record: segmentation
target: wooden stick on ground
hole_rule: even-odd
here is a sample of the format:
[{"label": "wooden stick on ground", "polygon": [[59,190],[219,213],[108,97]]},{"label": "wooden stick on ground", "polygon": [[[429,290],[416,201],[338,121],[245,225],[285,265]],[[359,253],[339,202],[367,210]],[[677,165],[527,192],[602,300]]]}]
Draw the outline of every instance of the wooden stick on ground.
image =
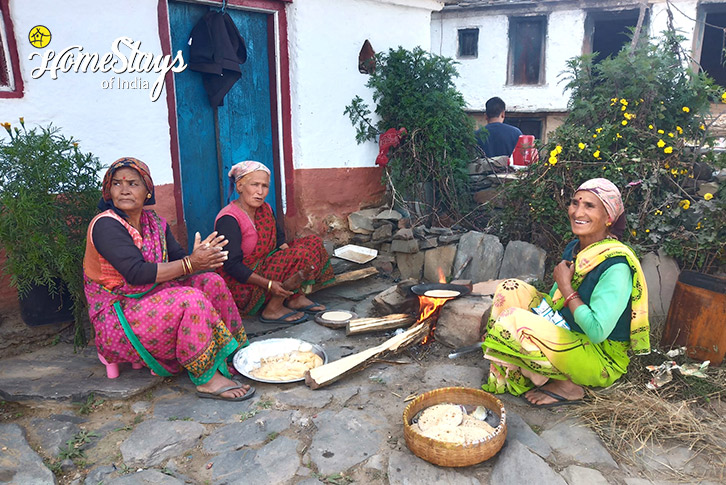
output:
[{"label": "wooden stick on ground", "polygon": [[403,312],[398,314],[392,314],[384,317],[372,318],[361,318],[350,320],[346,327],[346,336],[354,335],[362,333],[393,329],[407,326],[415,322],[416,318]]},{"label": "wooden stick on ground", "polygon": [[364,368],[377,358],[394,353],[413,343],[418,342],[428,335],[432,319],[427,319],[404,332],[391,338],[376,347],[362,351],[308,371],[305,375],[305,382],[313,390],[330,384],[345,376],[353,373]]},{"label": "wooden stick on ground", "polygon": [[302,287],[303,293],[308,294],[312,293],[320,289],[335,286],[342,283],[359,280],[378,273],[378,270],[374,267],[368,267],[340,274],[335,276],[335,280],[327,285],[322,285],[318,284],[312,285],[307,285]]}]

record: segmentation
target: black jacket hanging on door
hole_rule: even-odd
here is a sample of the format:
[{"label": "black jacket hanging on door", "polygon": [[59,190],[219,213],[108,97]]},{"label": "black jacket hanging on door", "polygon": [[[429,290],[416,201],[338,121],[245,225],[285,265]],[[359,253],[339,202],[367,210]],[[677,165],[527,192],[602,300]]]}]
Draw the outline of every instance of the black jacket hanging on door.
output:
[{"label": "black jacket hanging on door", "polygon": [[189,38],[190,50],[189,68],[202,73],[203,83],[212,107],[222,106],[224,97],[234,84],[241,76],[241,64],[245,63],[247,56],[246,45],[230,16],[226,13],[218,11],[209,11],[204,16],[193,28]]}]

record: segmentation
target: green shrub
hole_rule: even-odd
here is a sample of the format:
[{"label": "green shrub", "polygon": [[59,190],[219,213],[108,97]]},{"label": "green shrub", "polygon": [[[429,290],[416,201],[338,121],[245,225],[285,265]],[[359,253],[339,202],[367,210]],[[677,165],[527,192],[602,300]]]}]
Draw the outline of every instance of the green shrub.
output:
[{"label": "green shrub", "polygon": [[71,295],[76,326],[76,345],[86,344],[82,324],[87,320],[82,275],[82,264],[85,248],[86,227],[97,211],[96,206],[100,196],[100,181],[96,178],[101,166],[98,160],[89,153],[82,153],[75,141],[60,134],[59,129],[52,126],[28,129],[21,117],[19,128],[3,122],[10,139],[0,139],[0,243],[4,247],[7,257],[4,270],[11,275],[11,283],[22,296],[34,285],[47,286],[53,294],[60,291],[58,280],[66,285]]},{"label": "green shrub", "polygon": [[726,168],[726,159],[709,149],[712,145],[707,118],[710,103],[718,101],[723,92],[705,73],[695,73],[688,69],[677,47],[682,39],[666,33],[659,43],[641,42],[635,49],[625,48],[617,56],[592,64],[593,55],[582,56],[569,61],[566,74],[567,88],[571,91],[570,112],[564,124],[551,134],[538,163],[531,166],[518,181],[507,185],[501,195],[504,199],[504,213],[494,218],[504,240],[523,239],[543,246],[553,254],[559,254],[572,235],[567,217],[569,199],[581,182],[594,177],[607,177],[621,189],[626,208],[628,231],[623,239],[641,252],[663,249],[678,260],[682,268],[711,272],[726,261],[726,188],[722,185],[717,193],[699,196],[694,171],[703,162],[714,168]]},{"label": "green shrub", "polygon": [[474,139],[474,123],[464,110],[466,104],[461,94],[456,90],[453,80],[458,74],[452,59],[429,53],[418,47],[410,51],[400,47],[376,55],[375,70],[366,84],[373,92],[377,122],[370,121],[371,111],[365,102],[357,95],[344,110],[357,130],[356,140],[360,143],[369,140],[391,128],[405,128],[407,132],[400,146],[389,150],[390,163],[386,167],[395,191],[407,201],[429,204],[434,213],[448,212],[459,213],[469,206],[470,199],[467,166],[473,155]]}]

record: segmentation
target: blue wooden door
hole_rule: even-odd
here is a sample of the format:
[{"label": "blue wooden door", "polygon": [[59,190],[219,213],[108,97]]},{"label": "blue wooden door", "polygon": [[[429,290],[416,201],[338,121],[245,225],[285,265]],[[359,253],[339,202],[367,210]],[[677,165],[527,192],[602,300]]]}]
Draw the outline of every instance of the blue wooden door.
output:
[{"label": "blue wooden door", "polygon": [[[234,9],[227,7],[226,11],[234,21],[247,46],[247,62],[241,66],[242,75],[225,97],[223,106],[218,108],[216,130],[214,113],[202,84],[201,74],[189,69],[175,75],[175,87],[178,129],[180,166],[184,213],[190,247],[197,230],[204,237],[213,230],[214,218],[228,198],[228,172],[232,165],[243,160],[256,160],[264,164],[275,174],[272,135],[272,122],[268,52],[267,14]],[[192,29],[211,7],[181,2],[169,2],[169,11],[172,51],[181,50],[187,63],[189,58],[189,36]],[[267,202],[276,210],[275,184],[272,178]],[[232,200],[237,194],[232,190]]]}]

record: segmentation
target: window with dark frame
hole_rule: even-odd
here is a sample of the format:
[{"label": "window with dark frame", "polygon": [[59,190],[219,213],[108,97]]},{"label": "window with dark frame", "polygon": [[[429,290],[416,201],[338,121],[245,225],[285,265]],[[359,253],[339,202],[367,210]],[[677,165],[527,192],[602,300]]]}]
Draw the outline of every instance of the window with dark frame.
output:
[{"label": "window with dark frame", "polygon": [[535,85],[544,83],[545,75],[545,46],[547,18],[543,16],[534,17],[509,17],[509,55],[507,84],[514,85]]},{"label": "window with dark frame", "polygon": [[13,31],[13,25],[10,16],[10,4],[9,0],[0,0],[0,98],[18,98],[23,96],[24,88],[22,78],[19,72],[19,59]]},{"label": "window with dark frame", "polygon": [[458,29],[458,57],[471,58],[476,58],[478,55],[478,45],[479,29],[477,28]]},{"label": "window with dark frame", "polygon": [[[589,52],[597,52],[598,54],[593,60],[594,64],[606,58],[617,55],[624,46],[630,44],[632,30],[636,28],[639,16],[639,9],[628,9],[630,10],[607,11],[594,11],[588,12],[585,24],[586,45],[585,50]],[[646,11],[643,29],[647,30],[649,11]]]},{"label": "window with dark frame", "polygon": [[2,10],[0,10],[0,90],[9,90],[13,88],[12,81],[13,78],[12,73],[12,68],[9,56],[8,44],[6,40],[7,36],[4,16]]},{"label": "window with dark frame", "polygon": [[703,38],[701,44],[701,53],[699,61],[701,67],[708,75],[712,77],[717,84],[726,87],[726,68],[723,63],[726,62],[726,54],[723,49],[726,47],[726,5],[721,5],[719,10],[706,12],[703,27]]}]

